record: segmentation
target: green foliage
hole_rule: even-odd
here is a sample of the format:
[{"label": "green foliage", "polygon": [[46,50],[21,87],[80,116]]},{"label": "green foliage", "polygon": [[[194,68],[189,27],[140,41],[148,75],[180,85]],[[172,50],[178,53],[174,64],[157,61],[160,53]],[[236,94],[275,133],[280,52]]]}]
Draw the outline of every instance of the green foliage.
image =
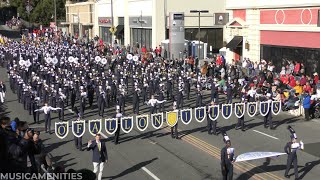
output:
[{"label": "green foliage", "polygon": [[[28,0],[11,0],[11,5],[15,7],[17,7],[17,11],[22,19],[24,19],[33,23],[43,24],[41,25],[47,26],[52,22],[54,21],[54,0],[30,0],[29,3],[32,7],[33,8],[29,15],[26,9],[26,7],[28,4]],[[56,0],[57,20],[57,21],[61,20],[65,20],[65,6],[66,0]]]}]

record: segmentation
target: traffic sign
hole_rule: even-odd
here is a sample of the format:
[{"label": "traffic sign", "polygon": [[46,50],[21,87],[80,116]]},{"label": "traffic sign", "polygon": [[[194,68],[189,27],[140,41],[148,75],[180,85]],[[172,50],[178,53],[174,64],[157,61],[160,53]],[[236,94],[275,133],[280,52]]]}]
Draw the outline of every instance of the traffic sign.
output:
[{"label": "traffic sign", "polygon": [[115,33],[117,30],[118,29],[114,26],[112,26],[109,30],[112,34],[116,34]]}]

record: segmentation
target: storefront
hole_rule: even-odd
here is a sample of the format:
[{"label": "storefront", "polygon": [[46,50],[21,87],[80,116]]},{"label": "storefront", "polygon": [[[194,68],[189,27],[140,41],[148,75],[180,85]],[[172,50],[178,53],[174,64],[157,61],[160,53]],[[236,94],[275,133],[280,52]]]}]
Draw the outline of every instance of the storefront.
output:
[{"label": "storefront", "polygon": [[148,16],[144,17],[142,16],[138,16],[140,17],[129,17],[130,34],[131,38],[131,43],[130,45],[135,47],[137,46],[141,47],[144,46],[148,49],[152,48],[152,17]]},{"label": "storefront", "polygon": [[104,42],[108,44],[112,44],[112,35],[109,29],[112,27],[112,18],[110,17],[98,17],[99,32],[99,36],[103,41]]},{"label": "storefront", "polygon": [[[226,7],[229,11],[230,16],[232,17],[226,28],[227,49],[227,61],[234,59],[239,52],[237,52],[241,44],[242,58],[246,57],[253,61],[259,62],[262,59],[273,62],[278,71],[290,61],[300,62],[304,64],[306,68],[306,72],[310,74],[316,71],[320,71],[319,63],[320,55],[320,41],[319,16],[320,4],[311,0],[304,0],[292,2],[286,1],[258,1],[248,0],[245,2],[240,2],[236,0],[228,0]],[[234,41],[241,36],[243,40],[237,40],[238,44]]]}]

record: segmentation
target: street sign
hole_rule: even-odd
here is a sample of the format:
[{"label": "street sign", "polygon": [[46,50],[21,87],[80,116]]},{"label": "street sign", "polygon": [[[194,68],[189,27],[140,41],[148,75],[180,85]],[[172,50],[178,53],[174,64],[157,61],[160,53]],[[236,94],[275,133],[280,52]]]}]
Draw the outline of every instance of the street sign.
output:
[{"label": "street sign", "polygon": [[113,35],[117,30],[118,29],[114,26],[112,26],[109,30]]}]

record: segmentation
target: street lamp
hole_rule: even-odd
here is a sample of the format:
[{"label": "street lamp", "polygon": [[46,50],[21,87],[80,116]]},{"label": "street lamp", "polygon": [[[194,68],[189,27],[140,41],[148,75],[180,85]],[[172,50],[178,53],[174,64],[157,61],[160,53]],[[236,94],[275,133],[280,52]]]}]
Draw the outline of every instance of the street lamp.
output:
[{"label": "street lamp", "polygon": [[190,13],[198,13],[198,24],[199,22],[198,27],[198,36],[199,34],[198,39],[198,61],[200,61],[200,36],[201,38],[200,33],[200,17],[201,13],[209,13],[209,11],[207,10],[190,10]]}]

